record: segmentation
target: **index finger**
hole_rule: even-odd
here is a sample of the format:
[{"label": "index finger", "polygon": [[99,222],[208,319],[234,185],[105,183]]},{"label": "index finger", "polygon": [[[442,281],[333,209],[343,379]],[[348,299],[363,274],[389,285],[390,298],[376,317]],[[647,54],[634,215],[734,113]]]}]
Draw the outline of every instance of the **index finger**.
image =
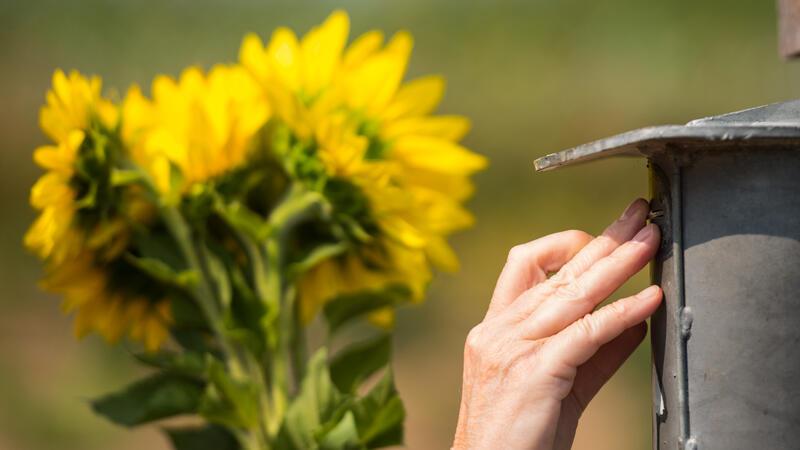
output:
[{"label": "index finger", "polygon": [[575,279],[587,270],[596,262],[612,253],[618,246],[631,239],[644,225],[650,207],[646,200],[640,198],[633,201],[616,221],[607,227],[602,234],[587,245],[579,252],[550,279],[550,283],[557,284],[567,283]]},{"label": "index finger", "polygon": [[498,279],[486,317],[491,317],[510,304],[525,291],[546,279],[548,273],[558,270],[586,245],[593,237],[587,233],[576,230],[570,230],[549,235],[535,240],[531,242],[513,247],[509,252],[507,261]]}]

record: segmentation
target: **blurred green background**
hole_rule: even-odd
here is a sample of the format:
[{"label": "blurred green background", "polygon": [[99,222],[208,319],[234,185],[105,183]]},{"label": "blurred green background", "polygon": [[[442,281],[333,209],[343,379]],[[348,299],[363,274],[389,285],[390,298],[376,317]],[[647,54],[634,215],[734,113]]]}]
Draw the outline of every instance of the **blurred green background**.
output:
[{"label": "blurred green background", "polygon": [[[39,172],[31,161],[32,149],[45,141],[37,126],[37,114],[55,67],[103,75],[107,92],[123,92],[132,81],[147,86],[155,73],[177,74],[186,65],[234,61],[243,33],[254,30],[266,37],[275,26],[286,25],[303,32],[339,6],[351,14],[353,31],[409,29],[417,39],[409,74],[442,73],[450,80],[442,111],[470,116],[475,124],[466,144],[491,158],[491,168],[478,176],[479,192],[472,203],[479,225],[454,239],[464,264],[461,273],[436,279],[427,304],[405,310],[400,316],[397,343],[398,383],[408,408],[407,441],[409,448],[448,448],[458,409],[463,340],[470,327],[480,321],[509,247],[564,228],[580,228],[596,234],[635,196],[647,196],[645,164],[640,160],[613,160],[545,174],[534,174],[531,161],[544,154],[640,126],[673,123],[799,96],[798,66],[781,62],[777,56],[774,3],[763,0],[671,0],[559,0],[479,1],[369,0],[300,2],[236,1],[24,1],[0,0],[0,212],[0,303],[0,449],[167,449],[155,426],[132,431],[121,430],[90,414],[86,400],[132,379],[138,374],[124,347],[109,348],[93,336],[79,343],[72,338],[70,321],[59,313],[57,300],[36,290],[39,265],[21,246],[22,235],[34,216],[27,204],[28,190]],[[649,348],[642,347],[598,397],[581,421],[575,449],[640,449],[650,447]],[[641,274],[618,293],[622,295],[644,286],[648,276]]]}]

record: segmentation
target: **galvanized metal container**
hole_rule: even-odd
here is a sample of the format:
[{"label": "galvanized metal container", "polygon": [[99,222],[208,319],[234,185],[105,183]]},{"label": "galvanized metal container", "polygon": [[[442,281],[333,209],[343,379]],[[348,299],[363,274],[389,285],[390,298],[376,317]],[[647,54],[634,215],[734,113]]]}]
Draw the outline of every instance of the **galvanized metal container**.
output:
[{"label": "galvanized metal container", "polygon": [[535,169],[542,171],[614,155],[634,155],[649,159],[653,220],[662,228],[662,245],[651,268],[652,281],[662,286],[666,299],[652,320],[653,374],[653,440],[655,449],[747,450],[800,449],[800,99],[691,122],[684,126],[660,126],[633,131],[539,158]]}]

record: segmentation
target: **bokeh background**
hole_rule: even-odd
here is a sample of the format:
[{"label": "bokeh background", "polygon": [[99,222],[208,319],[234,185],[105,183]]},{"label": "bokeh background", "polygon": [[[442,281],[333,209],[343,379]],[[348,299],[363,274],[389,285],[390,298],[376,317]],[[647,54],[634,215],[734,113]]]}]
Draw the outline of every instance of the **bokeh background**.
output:
[{"label": "bokeh background", "polygon": [[[611,160],[545,174],[534,174],[531,160],[544,154],[640,126],[673,123],[795,97],[800,93],[799,68],[777,58],[774,3],[764,0],[673,0],[669,2],[642,0],[467,0],[236,1],[0,0],[0,409],[0,450],[78,449],[166,449],[168,445],[154,426],[127,432],[91,415],[86,400],[134,379],[139,374],[124,348],[109,348],[93,336],[79,343],[72,338],[70,321],[59,313],[57,299],[36,290],[39,266],[21,247],[22,234],[34,216],[27,204],[28,190],[38,173],[31,160],[32,149],[45,141],[37,126],[37,114],[55,67],[102,75],[108,92],[123,92],[132,81],[147,86],[155,73],[178,74],[182,66],[234,62],[241,37],[250,30],[267,36],[275,26],[287,25],[302,33],[338,6],[351,13],[353,31],[409,29],[417,39],[409,74],[443,73],[450,83],[441,111],[469,115],[475,122],[466,144],[491,158],[491,168],[477,177],[479,191],[472,204],[479,225],[454,239],[464,265],[459,275],[438,277],[426,304],[402,311],[396,343],[398,382],[408,408],[407,445],[414,449],[449,448],[458,408],[463,340],[468,330],[482,318],[496,277],[511,246],[557,230],[577,227],[596,234],[635,196],[647,196],[645,162],[634,159]],[[650,350],[644,345],[601,393],[582,419],[575,449],[641,449],[650,447]],[[644,286],[648,275],[641,274],[617,293],[622,296]]]}]

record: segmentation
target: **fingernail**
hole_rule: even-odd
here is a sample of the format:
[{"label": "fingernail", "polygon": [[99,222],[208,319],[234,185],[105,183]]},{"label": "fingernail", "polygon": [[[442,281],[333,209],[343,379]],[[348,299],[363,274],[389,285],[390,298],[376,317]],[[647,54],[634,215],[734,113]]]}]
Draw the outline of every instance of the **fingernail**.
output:
[{"label": "fingernail", "polygon": [[638,294],[637,293],[637,297],[641,299],[645,299],[650,298],[656,295],[660,288],[656,285],[652,285],[642,291]]},{"label": "fingernail", "polygon": [[648,224],[643,228],[634,236],[632,240],[636,242],[644,242],[650,238],[653,233],[653,229],[654,225]]},{"label": "fingernail", "polygon": [[619,220],[625,220],[631,217],[638,208],[637,207],[641,199],[637,199],[630,204],[628,206],[624,211],[620,217]]}]

